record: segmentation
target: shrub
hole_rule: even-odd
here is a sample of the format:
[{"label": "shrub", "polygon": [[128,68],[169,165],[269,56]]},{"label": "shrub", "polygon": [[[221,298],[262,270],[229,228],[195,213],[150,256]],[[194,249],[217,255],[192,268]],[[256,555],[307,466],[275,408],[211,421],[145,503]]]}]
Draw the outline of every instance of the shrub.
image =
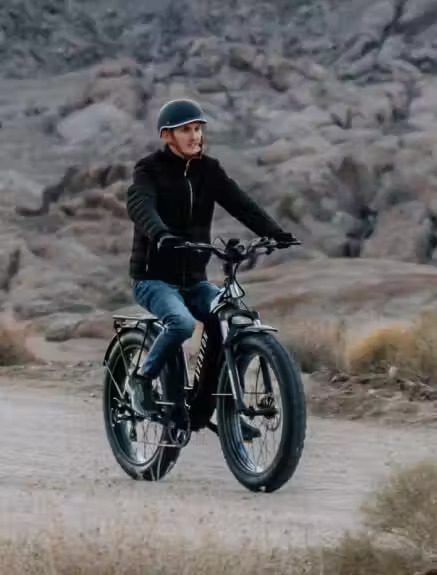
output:
[{"label": "shrub", "polygon": [[370,494],[362,507],[365,531],[358,531],[353,535],[346,533],[336,545],[327,548],[311,550],[307,561],[308,568],[307,575],[432,575],[436,573],[437,545],[437,464],[432,461],[423,461],[413,466],[394,470],[389,478],[374,493]]},{"label": "shrub", "polygon": [[14,326],[14,327],[3,324],[0,323],[0,366],[6,366],[27,363],[36,359],[27,347],[25,341],[25,334],[24,330]]},{"label": "shrub", "polygon": [[396,549],[380,548],[371,536],[364,534],[353,535],[346,534],[335,546],[312,552],[310,554],[308,575],[411,575],[416,572],[415,566],[420,565],[420,559],[416,555],[410,556],[403,553]]},{"label": "shrub", "polygon": [[282,340],[295,355],[303,372],[311,373],[323,368],[333,372],[344,369],[345,325],[343,321],[339,320],[335,322],[319,322],[304,320],[282,326],[280,331]]},{"label": "shrub", "polygon": [[411,324],[395,323],[374,330],[348,347],[346,361],[348,369],[353,374],[387,372],[392,367],[396,368],[398,377],[416,381],[420,381],[430,385],[437,385],[437,312],[428,312],[421,315]]},{"label": "shrub", "polygon": [[369,497],[363,507],[366,517],[366,524],[377,531],[392,535],[399,538],[403,544],[412,545],[432,555],[437,556],[437,463],[430,461],[424,461],[412,467],[394,471],[382,488]]},{"label": "shrub", "polygon": [[373,330],[365,336],[356,340],[349,345],[346,351],[346,362],[349,371],[355,374],[362,373],[370,373],[385,371],[392,365],[397,365],[401,354],[404,349],[408,349],[411,345],[410,341],[412,336],[410,328],[403,324],[398,323],[377,328]]}]

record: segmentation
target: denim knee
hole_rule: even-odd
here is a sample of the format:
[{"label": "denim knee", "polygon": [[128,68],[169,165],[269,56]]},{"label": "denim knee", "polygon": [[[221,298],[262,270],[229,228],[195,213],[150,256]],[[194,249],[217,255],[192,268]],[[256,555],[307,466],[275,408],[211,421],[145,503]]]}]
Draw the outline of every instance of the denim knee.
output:
[{"label": "denim knee", "polygon": [[168,320],[167,325],[173,336],[178,339],[178,341],[182,342],[189,338],[193,335],[195,328],[195,320],[192,318],[179,315],[177,316],[171,316]]}]

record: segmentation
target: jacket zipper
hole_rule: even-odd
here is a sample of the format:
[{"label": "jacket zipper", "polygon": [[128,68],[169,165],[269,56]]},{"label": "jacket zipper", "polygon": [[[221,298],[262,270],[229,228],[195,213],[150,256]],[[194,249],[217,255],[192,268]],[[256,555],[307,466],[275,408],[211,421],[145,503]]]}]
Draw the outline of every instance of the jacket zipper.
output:
[{"label": "jacket zipper", "polygon": [[[184,176],[187,181],[189,190],[189,216],[187,224],[189,226],[191,223],[192,218],[193,198],[193,194],[192,185],[190,180],[187,175],[190,163],[191,160],[188,160],[184,171]],[[186,272],[187,254],[184,254],[183,275],[183,284],[185,287],[186,279]]]}]

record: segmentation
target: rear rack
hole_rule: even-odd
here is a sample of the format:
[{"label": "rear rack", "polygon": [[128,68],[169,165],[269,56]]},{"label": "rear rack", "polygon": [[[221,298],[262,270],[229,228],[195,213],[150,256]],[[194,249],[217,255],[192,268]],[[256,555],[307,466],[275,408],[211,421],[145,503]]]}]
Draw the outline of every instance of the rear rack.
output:
[{"label": "rear rack", "polygon": [[141,315],[134,315],[116,314],[112,316],[114,329],[117,331],[121,328],[128,327],[135,327],[141,324],[147,324],[152,323],[159,322],[159,319],[155,316],[151,314],[146,313]]},{"label": "rear rack", "polygon": [[147,321],[159,319],[157,317],[151,314],[145,314],[140,315],[133,316],[135,315],[130,315],[118,314],[112,315],[113,320],[130,321]]}]

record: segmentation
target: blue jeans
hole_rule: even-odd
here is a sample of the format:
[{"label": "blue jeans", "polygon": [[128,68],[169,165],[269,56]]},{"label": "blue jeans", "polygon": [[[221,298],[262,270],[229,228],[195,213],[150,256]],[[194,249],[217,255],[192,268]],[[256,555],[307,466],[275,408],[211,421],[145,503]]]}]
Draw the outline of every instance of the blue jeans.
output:
[{"label": "blue jeans", "polygon": [[143,373],[148,373],[152,378],[157,377],[166,362],[183,342],[192,336],[195,328],[195,320],[205,323],[208,318],[211,303],[220,290],[217,286],[207,281],[201,281],[188,288],[184,288],[158,280],[134,281],[133,292],[135,301],[163,322],[164,328],[152,345],[142,368]]}]

